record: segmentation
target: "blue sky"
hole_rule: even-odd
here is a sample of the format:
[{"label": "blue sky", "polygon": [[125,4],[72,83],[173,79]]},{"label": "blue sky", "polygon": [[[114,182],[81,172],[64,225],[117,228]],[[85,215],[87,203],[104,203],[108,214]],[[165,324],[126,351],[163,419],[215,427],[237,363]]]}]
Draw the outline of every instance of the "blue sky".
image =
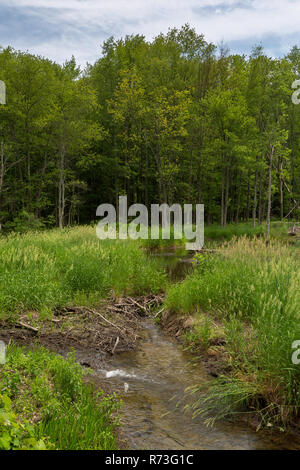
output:
[{"label": "blue sky", "polygon": [[93,63],[101,54],[101,46],[104,40],[113,35],[118,38],[128,34],[144,34],[149,40],[161,32],[167,33],[169,27],[179,27],[187,22],[199,33],[204,33],[206,39],[217,44],[223,40],[233,53],[249,53],[254,45],[261,43],[265,46],[265,51],[271,56],[282,56],[295,44],[300,45],[300,0],[122,0],[0,0],[1,13],[0,34],[0,45],[4,47],[10,45],[17,49],[24,50],[39,54],[61,63],[73,54],[82,66],[87,62]]}]

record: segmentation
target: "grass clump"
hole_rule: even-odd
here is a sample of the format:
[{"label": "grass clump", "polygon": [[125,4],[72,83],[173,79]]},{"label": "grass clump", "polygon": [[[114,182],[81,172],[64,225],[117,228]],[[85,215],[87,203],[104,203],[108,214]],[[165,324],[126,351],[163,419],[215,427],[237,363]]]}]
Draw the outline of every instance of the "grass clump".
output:
[{"label": "grass clump", "polygon": [[192,328],[187,329],[184,334],[185,343],[188,345],[188,349],[194,352],[199,352],[208,351],[212,345],[217,345],[223,342],[224,338],[224,330],[223,326],[219,324],[209,315],[198,312],[197,317],[192,319]]},{"label": "grass clump", "polygon": [[[83,449],[93,449],[108,450],[116,448],[115,430],[117,423],[115,413],[118,408],[119,404],[114,396],[105,397],[102,391],[95,392],[93,388],[84,384],[83,379],[84,369],[76,363],[72,354],[66,359],[37,346],[25,352],[23,348],[12,344],[8,347],[6,363],[0,367],[0,395],[4,404],[0,410],[0,448],[8,449],[37,448],[78,450]],[[7,425],[8,420],[12,431]]]},{"label": "grass clump", "polygon": [[238,410],[252,409],[258,411],[265,422],[272,420],[279,423],[290,423],[299,414],[300,398],[300,367],[292,362],[292,343],[300,338],[300,282],[299,251],[273,240],[268,247],[259,239],[240,238],[225,244],[220,252],[205,259],[205,262],[196,264],[193,271],[185,281],[170,288],[167,295],[166,304],[167,308],[180,312],[208,312],[223,323],[226,346],[223,356],[230,371],[212,383],[208,398],[195,400],[195,409],[201,412],[214,411],[217,417]]},{"label": "grass clump", "polygon": [[61,231],[57,229],[43,232],[28,233],[23,235],[15,234],[0,239],[0,316],[11,315],[17,311],[25,310],[48,311],[57,306],[80,303],[94,303],[107,296],[112,289],[118,296],[124,293],[136,295],[152,292],[157,292],[164,286],[165,278],[162,269],[158,269],[156,262],[148,258],[139,247],[137,242],[129,240],[122,241],[116,240],[99,240],[96,236],[95,230],[91,227],[78,227]]}]

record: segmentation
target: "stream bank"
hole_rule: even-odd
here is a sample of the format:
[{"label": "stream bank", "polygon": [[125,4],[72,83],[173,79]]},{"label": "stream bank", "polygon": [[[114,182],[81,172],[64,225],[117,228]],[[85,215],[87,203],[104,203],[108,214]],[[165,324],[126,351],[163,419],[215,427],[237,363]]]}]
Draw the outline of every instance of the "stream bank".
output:
[{"label": "stream bank", "polygon": [[173,450],[180,450],[249,449],[296,449],[300,447],[300,441],[299,437],[275,433],[257,432],[249,427],[247,423],[224,421],[216,423],[213,428],[208,428],[204,422],[203,418],[198,417],[193,419],[190,412],[184,412],[183,408],[188,402],[185,393],[186,388],[192,386],[196,383],[200,384],[210,380],[206,368],[197,361],[193,355],[183,350],[175,338],[171,338],[150,319],[143,320],[142,339],[137,350],[115,354],[105,365],[101,364],[95,370],[98,383],[107,384],[120,396],[124,403],[122,408],[121,417],[122,430],[126,430],[126,440],[130,449]]},{"label": "stream bank", "polygon": [[[85,307],[75,307],[56,311],[52,317],[41,322],[37,313],[33,312],[22,317],[22,325],[4,325],[0,332],[0,338],[7,342],[10,338],[24,345],[31,345],[35,341],[65,356],[70,348],[75,348],[78,360],[82,365],[91,370],[92,374],[87,376],[87,380],[108,393],[117,393],[123,401],[121,416],[121,439],[126,439],[126,447],[132,449],[171,450],[200,449],[300,449],[300,438],[282,433],[256,432],[245,422],[220,421],[212,428],[207,428],[202,418],[192,418],[191,413],[183,411],[184,405],[188,403],[185,393],[186,388],[194,385],[207,383],[212,372],[207,365],[182,348],[178,340],[192,319],[166,316],[161,320],[162,329],[147,314],[152,310],[157,311],[161,302],[161,297],[153,296],[137,298],[126,297],[119,299],[114,298],[102,303],[96,310]],[[191,256],[171,253],[157,253],[172,280],[177,281],[183,278],[189,271],[191,264]]]}]

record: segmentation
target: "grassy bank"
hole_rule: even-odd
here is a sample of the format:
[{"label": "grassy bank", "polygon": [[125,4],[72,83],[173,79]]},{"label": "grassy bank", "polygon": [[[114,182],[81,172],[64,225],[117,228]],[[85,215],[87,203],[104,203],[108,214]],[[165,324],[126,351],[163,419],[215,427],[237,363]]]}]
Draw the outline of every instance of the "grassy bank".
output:
[{"label": "grassy bank", "polygon": [[213,344],[220,344],[214,348],[226,372],[211,383],[208,398],[204,398],[199,387],[194,388],[195,397],[194,408],[195,412],[217,417],[221,417],[240,411],[257,410],[264,423],[275,421],[281,424],[290,422],[299,415],[300,395],[300,367],[292,363],[292,342],[300,338],[299,318],[300,314],[300,258],[299,251],[274,240],[267,248],[263,240],[242,238],[225,244],[219,252],[210,256],[199,255],[192,273],[182,283],[172,286],[167,292],[166,307],[181,314],[187,314],[193,312],[196,318],[196,324],[192,332],[188,334],[188,340],[196,346],[208,349]]},{"label": "grassy bank", "polygon": [[113,449],[117,447],[114,431],[117,423],[115,413],[119,406],[115,396],[107,397],[101,392],[95,392],[92,388],[85,385],[83,381],[84,369],[70,356],[66,359],[37,346],[28,351],[15,345],[10,345],[7,352],[7,360],[5,365],[0,365],[0,449]]},{"label": "grassy bank", "polygon": [[136,295],[152,292],[158,292],[165,284],[163,271],[158,269],[155,260],[151,260],[140,250],[137,242],[129,240],[122,241],[110,240],[100,241],[96,236],[95,229],[91,227],[79,227],[61,231],[55,230],[44,232],[28,233],[24,235],[12,235],[0,239],[0,316],[15,315],[18,311],[33,310],[47,313],[55,307],[61,306],[98,303],[99,299],[106,297],[112,291],[117,295],[125,294]]},{"label": "grassy bank", "polygon": [[[217,419],[237,412],[256,410],[264,422],[290,423],[297,417],[300,403],[300,368],[291,361],[293,341],[299,339],[300,284],[299,251],[287,244],[288,224],[273,222],[271,232],[273,238],[267,249],[261,235],[263,228],[252,229],[251,224],[231,225],[224,228],[211,226],[206,228],[206,237],[218,246],[223,239],[231,240],[211,254],[197,254],[192,272],[184,281],[168,287],[162,259],[148,258],[144,248],[153,246],[146,241],[98,240],[94,228],[86,227],[30,233],[0,238],[0,316],[3,325],[10,324],[7,320],[26,319],[27,325],[35,318],[48,320],[34,326],[43,332],[41,325],[47,324],[48,331],[63,333],[66,321],[59,318],[52,318],[51,312],[69,311],[65,318],[83,315],[76,336],[74,331],[75,321],[70,319],[69,328],[78,344],[77,337],[90,330],[99,340],[93,325],[99,318],[98,311],[85,315],[85,311],[61,308],[76,306],[99,306],[99,301],[113,294],[136,296],[168,290],[164,307],[181,315],[195,314],[194,328],[186,333],[186,340],[192,348],[208,351],[216,355],[225,372],[209,384],[210,388],[204,395],[199,387],[194,388],[194,411]],[[2,419],[2,446],[37,448],[114,448],[114,423],[111,417],[117,406],[114,398],[95,397],[94,393],[83,385],[82,369],[71,358],[67,361],[44,349],[35,348],[27,353],[14,345],[8,350],[8,363],[0,368],[1,414],[15,424],[7,437]],[[107,301],[102,305],[107,336],[113,348],[117,344],[123,345],[118,317],[113,309],[105,312]],[[164,247],[175,240],[155,241],[153,248]],[[129,318],[122,314],[122,328]],[[236,234],[244,236],[236,240]]]},{"label": "grassy bank", "polygon": [[[63,320],[51,325],[52,312],[77,306],[98,306],[102,299],[112,295],[140,295],[159,292],[165,286],[166,278],[162,268],[158,268],[157,262],[148,258],[136,241],[99,240],[93,227],[78,227],[70,229],[14,234],[0,238],[0,318],[4,327],[25,316],[28,324],[33,317],[50,325],[50,336],[54,327],[61,328],[57,335],[57,342],[64,333]],[[115,398],[98,394],[83,384],[83,369],[70,358],[66,360],[45,349],[38,347],[26,352],[18,346],[9,346],[6,365],[0,365],[0,448],[5,449],[113,449],[117,448],[114,431],[116,421],[112,417],[118,405]],[[116,342],[115,331],[105,327],[105,333]],[[90,324],[86,316],[83,321],[82,332],[79,328],[78,335],[87,333],[83,327]],[[77,325],[75,321],[69,327],[73,335]],[[39,331],[44,331],[41,324],[36,325]],[[99,314],[92,314],[97,322]],[[98,330],[90,325],[95,335]]]},{"label": "grassy bank", "polygon": [[[252,222],[246,222],[242,223],[230,223],[223,227],[217,224],[205,225],[205,237],[206,243],[213,242],[223,242],[232,240],[234,238],[246,237],[251,239],[254,238],[264,238],[266,231],[266,223],[259,225],[257,223],[255,228],[253,228]],[[293,223],[289,221],[272,221],[271,224],[270,235],[272,239],[294,242],[295,240],[288,236],[288,232]]]},{"label": "grassy bank", "polygon": [[[256,238],[264,238],[266,231],[266,224],[265,222],[260,225],[257,222],[254,228],[252,224],[252,221],[248,222],[236,223],[229,223],[224,227],[218,224],[204,225],[204,247],[208,248],[217,244],[232,240],[234,238],[246,237],[251,239]],[[181,239],[175,238],[174,231],[174,227],[171,227],[170,234],[170,238],[165,240],[161,237],[163,232],[160,228],[160,238],[156,240],[150,240],[151,233],[149,229],[149,240],[141,240],[141,245],[151,249],[165,249],[169,247],[183,247],[187,241],[184,235]],[[300,240],[287,235],[294,222],[286,221],[271,221],[271,227],[270,238],[282,241],[288,241],[291,243],[295,243],[300,247]]]}]

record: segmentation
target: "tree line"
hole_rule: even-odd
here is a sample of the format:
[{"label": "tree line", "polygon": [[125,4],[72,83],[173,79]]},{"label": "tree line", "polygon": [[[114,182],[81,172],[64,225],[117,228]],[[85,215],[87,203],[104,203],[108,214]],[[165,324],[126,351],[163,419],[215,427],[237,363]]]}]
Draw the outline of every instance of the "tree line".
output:
[{"label": "tree line", "polygon": [[21,230],[26,224],[32,227],[71,225],[95,220],[97,206],[102,203],[113,203],[117,208],[119,195],[127,195],[128,203],[200,203],[204,203],[206,223],[226,223],[252,220],[253,226],[271,218],[286,219],[299,217],[300,187],[300,107],[292,103],[292,84],[300,75],[300,49],[295,45],[284,58],[269,58],[261,45],[254,47],[250,56],[233,54],[222,44],[218,47],[208,42],[188,24],[179,29],[174,28],[148,42],[141,34],[117,40],[112,37],[103,43],[101,58],[81,71],[74,58],[60,65],[42,57],[8,48],[0,49],[0,79],[6,83],[6,105],[0,105],[0,223],[3,230]]}]

